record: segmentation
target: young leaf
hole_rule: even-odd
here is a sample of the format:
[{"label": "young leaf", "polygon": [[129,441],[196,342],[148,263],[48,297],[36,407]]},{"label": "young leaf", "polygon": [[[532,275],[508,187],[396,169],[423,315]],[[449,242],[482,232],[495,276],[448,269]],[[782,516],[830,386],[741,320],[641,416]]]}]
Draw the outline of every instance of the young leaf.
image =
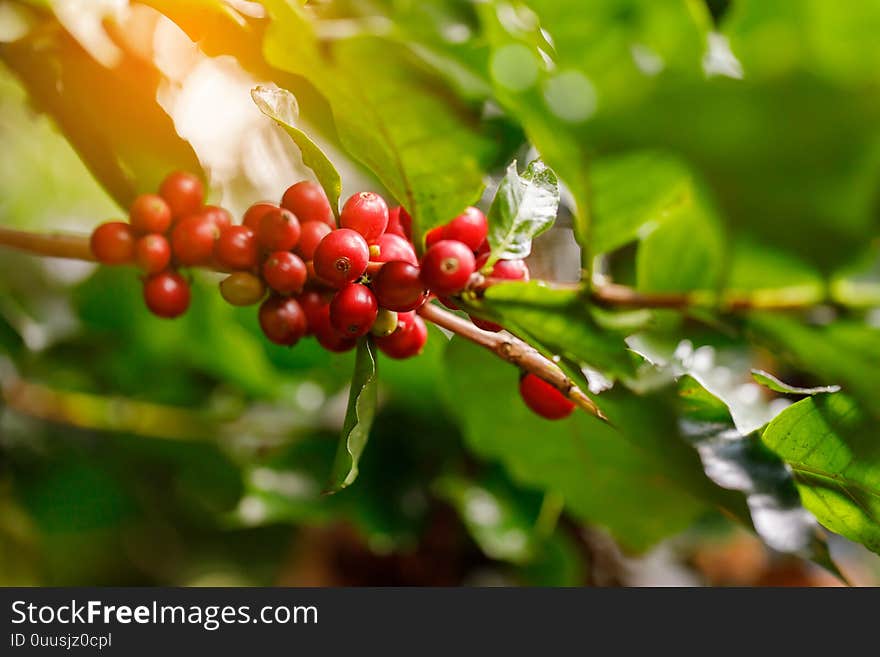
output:
[{"label": "young leaf", "polygon": [[353,483],[358,474],[358,463],[367,442],[371,425],[374,419],[377,400],[377,363],[375,349],[370,339],[365,337],[359,341],[346,415],[336,457],[326,492],[331,493],[337,492]]},{"label": "young leaf", "polygon": [[491,252],[487,266],[500,259],[517,259],[527,257],[530,253],[533,238],[549,229],[555,221],[560,198],[557,175],[539,160],[533,160],[522,175],[518,174],[516,161],[512,162],[499,186],[489,214],[489,240]]},{"label": "young leaf", "polygon": [[251,96],[261,112],[278,123],[287,133],[300,149],[304,164],[312,170],[326,193],[334,212],[338,215],[341,190],[341,182],[340,175],[330,160],[320,148],[307,134],[294,125],[298,114],[297,99],[287,90],[262,86],[257,86],[251,92]]},{"label": "young leaf", "polygon": [[872,551],[880,553],[880,444],[877,440],[877,427],[851,399],[841,394],[805,398],[786,409],[769,424],[762,436],[764,443],[786,461],[792,471],[804,504],[824,526],[864,545]]},{"label": "young leaf", "polygon": [[787,394],[810,395],[839,392],[841,388],[837,385],[822,386],[807,388],[799,387],[788,384],[782,381],[773,375],[762,370],[752,369],[752,377],[759,383],[774,391]]}]

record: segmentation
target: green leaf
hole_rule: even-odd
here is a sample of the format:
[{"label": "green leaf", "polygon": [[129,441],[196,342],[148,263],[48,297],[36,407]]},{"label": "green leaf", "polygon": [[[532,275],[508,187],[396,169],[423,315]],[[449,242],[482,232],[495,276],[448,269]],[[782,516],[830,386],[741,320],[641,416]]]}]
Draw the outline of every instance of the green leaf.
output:
[{"label": "green leaf", "polygon": [[637,288],[647,292],[676,292],[696,290],[716,289],[722,278],[726,247],[720,224],[705,203],[692,197],[691,202],[676,207],[673,214],[641,240],[637,255]]},{"label": "green leaf", "polygon": [[880,329],[858,320],[841,319],[824,326],[807,326],[796,317],[781,314],[751,313],[748,319],[748,325],[759,343],[768,347],[780,358],[816,376],[821,381],[834,381],[840,384],[843,392],[857,398],[864,407],[876,417],[880,417],[880,397],[877,393],[877,374],[880,370]]},{"label": "green leaf", "polygon": [[764,443],[786,461],[793,473],[804,504],[824,526],[864,545],[874,552],[880,553],[880,449],[876,421],[869,419],[851,399],[841,394],[806,398],[789,407],[769,424],[762,436]]},{"label": "green leaf", "polygon": [[298,146],[301,152],[304,164],[312,170],[326,193],[334,212],[338,217],[341,188],[340,175],[330,160],[315,142],[304,132],[294,125],[298,115],[297,101],[293,94],[286,90],[262,86],[258,86],[251,91],[254,102],[263,113],[278,123]]},{"label": "green leaf", "polygon": [[729,411],[724,402],[710,392],[694,377],[685,374],[677,383],[683,417],[681,424],[683,437],[697,450],[707,475],[720,487],[741,492],[747,500],[750,517],[755,530],[768,546],[779,551],[794,553],[813,559],[838,576],[840,572],[829,558],[826,544],[817,532],[816,521],[803,506],[791,475],[782,459],[762,444],[757,431],[744,435],[735,428]]},{"label": "green leaf", "polygon": [[539,282],[518,283],[514,282],[494,285],[487,289],[478,307],[488,311],[490,315],[516,333],[517,326],[530,335],[535,336],[552,351],[578,362],[615,375],[626,375],[632,373],[632,360],[623,338],[619,335],[600,329],[592,315],[587,301],[575,290],[552,289]]},{"label": "green leaf", "polygon": [[774,391],[787,394],[811,395],[840,392],[840,386],[834,385],[814,387],[807,388],[794,386],[786,383],[769,373],[762,370],[752,370],[752,376],[757,382]]},{"label": "green leaf", "polygon": [[306,77],[326,98],[332,110],[339,137],[346,150],[374,173],[390,192],[413,215],[413,230],[417,244],[426,230],[449,220],[478,199],[483,188],[484,169],[496,159],[498,144],[480,125],[478,113],[456,97],[443,78],[430,71],[402,44],[371,36],[362,35],[325,41],[319,40],[305,10],[283,0],[265,0],[272,18],[264,44],[266,60],[280,69]]},{"label": "green leaf", "polygon": [[511,162],[500,184],[489,213],[489,233],[488,238],[491,248],[491,254],[486,267],[500,259],[523,259],[531,253],[532,239],[552,227],[556,218],[560,196],[556,174],[538,159],[530,163],[522,175],[518,174],[516,161]]},{"label": "green leaf", "polygon": [[358,475],[358,463],[367,442],[376,410],[378,386],[375,348],[369,338],[365,337],[359,341],[346,414],[340,441],[330,479],[326,492],[336,492],[352,484]]},{"label": "green leaf", "polygon": [[690,172],[676,159],[660,152],[646,151],[595,159],[590,172],[590,181],[593,194],[592,243],[594,255],[615,250],[636,239],[648,227],[662,223],[681,206],[693,202],[691,176]]},{"label": "green leaf", "polygon": [[[706,510],[712,486],[703,475],[696,456],[690,448],[668,434],[651,412],[660,409],[650,401],[640,400],[643,414],[636,421],[644,424],[637,430],[629,420],[627,428],[640,437],[624,438],[619,430],[584,413],[576,413],[566,420],[551,422],[541,419],[525,407],[517,391],[517,370],[484,350],[464,340],[453,338],[447,349],[443,393],[452,413],[459,418],[467,445],[480,457],[501,462],[517,483],[561,494],[569,511],[582,520],[604,526],[629,549],[642,550],[689,525]],[[705,488],[695,487],[700,492],[691,494],[681,488],[690,480],[676,466],[679,454],[687,460],[686,471],[705,482]],[[654,453],[637,444],[652,433],[659,444],[672,442],[660,452]],[[624,424],[635,409],[615,415]]]}]

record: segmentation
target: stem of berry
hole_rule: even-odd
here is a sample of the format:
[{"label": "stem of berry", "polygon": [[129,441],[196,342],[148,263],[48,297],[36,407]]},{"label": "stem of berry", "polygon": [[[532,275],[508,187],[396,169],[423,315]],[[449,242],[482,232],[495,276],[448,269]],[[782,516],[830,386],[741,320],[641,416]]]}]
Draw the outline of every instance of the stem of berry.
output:
[{"label": "stem of berry", "polygon": [[585,411],[603,420],[608,420],[596,405],[559,367],[525,342],[508,334],[483,331],[468,320],[446,311],[432,303],[427,303],[417,311],[423,318],[492,352],[501,358],[517,366],[523,370],[534,374],[554,386]]}]

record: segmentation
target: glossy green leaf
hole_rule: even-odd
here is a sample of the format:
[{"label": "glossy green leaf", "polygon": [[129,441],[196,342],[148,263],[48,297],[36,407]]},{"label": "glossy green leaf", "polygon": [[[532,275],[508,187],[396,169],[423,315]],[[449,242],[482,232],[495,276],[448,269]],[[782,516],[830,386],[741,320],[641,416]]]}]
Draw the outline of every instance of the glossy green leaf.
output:
[{"label": "glossy green leaf", "polygon": [[880,553],[880,445],[878,441],[877,422],[867,417],[851,399],[841,394],[805,398],[788,408],[769,424],[762,436],[764,443],[787,462],[793,473],[804,504],[826,527],[864,545],[875,552]]},{"label": "glossy green leaf", "polygon": [[312,170],[326,193],[334,212],[338,215],[341,190],[341,181],[339,173],[326,155],[314,141],[304,132],[295,126],[298,115],[296,98],[287,90],[258,86],[251,93],[253,100],[261,111],[280,125],[300,149],[304,164]]},{"label": "glossy green leaf", "polygon": [[787,394],[806,395],[811,395],[840,392],[840,386],[834,385],[813,387],[807,388],[790,385],[782,381],[773,375],[762,370],[752,370],[752,376],[757,382],[774,391]]},{"label": "glossy green leaf", "polygon": [[367,442],[376,410],[378,388],[375,347],[369,338],[362,338],[358,344],[355,368],[350,389],[348,405],[335,461],[327,488],[327,492],[336,492],[350,485],[357,478],[359,461]]},{"label": "glossy green leaf", "polygon": [[458,100],[441,77],[429,72],[403,45],[375,37],[361,35],[323,42],[318,37],[304,10],[282,0],[264,2],[273,20],[267,32],[264,49],[267,60],[280,69],[306,77],[328,99],[342,144],[350,154],[371,170],[413,217],[413,229],[417,239],[431,227],[447,221],[477,200],[483,187],[484,167],[496,158],[497,142],[479,129],[479,117],[473,108]]},{"label": "glossy green leaf", "polygon": [[803,506],[791,474],[783,460],[761,442],[758,431],[745,435],[736,430],[726,405],[691,376],[685,375],[678,380],[678,388],[682,413],[681,427],[684,438],[697,450],[707,475],[719,486],[742,493],[747,500],[750,517],[755,530],[768,546],[780,551],[799,554],[813,559],[840,577],[839,571],[828,556],[827,546],[818,532],[815,519]]},{"label": "glossy green leaf", "polygon": [[512,327],[520,327],[531,335],[537,336],[543,344],[553,351],[612,374],[626,374],[632,371],[631,357],[621,336],[601,329],[591,314],[588,304],[576,290],[553,289],[540,282],[524,283],[505,283],[492,286],[485,293],[480,305],[493,316]]},{"label": "glossy green leaf", "polygon": [[523,259],[531,253],[532,240],[552,226],[556,218],[560,196],[556,174],[539,160],[532,161],[521,175],[518,171],[516,160],[509,165],[505,177],[501,180],[488,216],[489,224],[488,238],[491,249],[487,267],[499,259]]}]

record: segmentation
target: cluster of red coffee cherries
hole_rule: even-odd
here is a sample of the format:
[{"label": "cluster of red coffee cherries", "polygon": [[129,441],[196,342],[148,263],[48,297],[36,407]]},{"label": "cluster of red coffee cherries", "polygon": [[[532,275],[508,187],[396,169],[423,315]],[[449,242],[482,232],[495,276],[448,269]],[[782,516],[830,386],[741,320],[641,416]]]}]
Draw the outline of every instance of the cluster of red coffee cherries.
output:
[{"label": "cluster of red coffee cherries", "polygon": [[[433,295],[450,308],[457,309],[454,297],[464,290],[478,269],[489,279],[528,280],[530,271],[523,260],[498,260],[486,271],[490,254],[487,217],[471,206],[446,224],[435,228],[426,235],[426,250],[420,261],[413,246],[410,217],[402,207],[389,208],[382,196],[371,192],[356,193],[345,202],[337,221],[322,186],[306,180],[288,187],[279,204],[259,201],[246,211],[241,224],[234,223],[229,211],[205,204],[202,181],[190,174],[176,171],[163,181],[157,193],[138,196],[130,207],[129,222],[111,222],[100,225],[92,234],[91,247],[96,260],[111,265],[135,263],[144,273],[143,294],[148,309],[161,318],[182,316],[190,304],[190,285],[179,272],[180,267],[203,266],[229,272],[219,286],[224,300],[239,307],[259,304],[259,321],[265,336],[275,344],[292,346],[309,334],[331,352],[352,350],[358,338],[371,332],[380,351],[393,358],[408,358],[419,354],[427,341],[427,327],[416,311]],[[529,408],[551,420],[567,416],[574,408],[569,400],[537,376],[525,375],[519,388]],[[503,327],[477,318],[471,320],[485,330],[498,331]]]}]

